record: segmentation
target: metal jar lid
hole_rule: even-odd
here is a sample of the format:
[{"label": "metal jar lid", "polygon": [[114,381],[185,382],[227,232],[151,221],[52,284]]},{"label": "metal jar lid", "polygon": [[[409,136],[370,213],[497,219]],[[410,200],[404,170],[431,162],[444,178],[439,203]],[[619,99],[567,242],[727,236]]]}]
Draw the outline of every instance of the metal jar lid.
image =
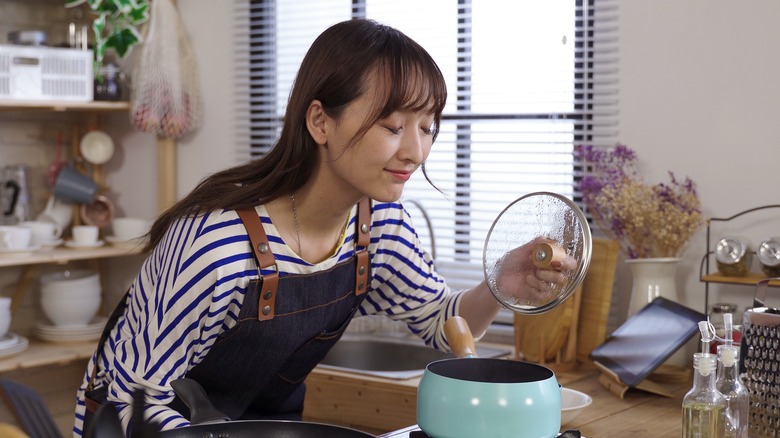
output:
[{"label": "metal jar lid", "polygon": [[719,303],[711,304],[710,313],[717,314],[736,313],[737,309],[737,305],[730,303],[724,303],[723,302]]},{"label": "metal jar lid", "polygon": [[757,255],[760,262],[763,266],[773,267],[780,266],[780,238],[771,238],[762,242],[757,249]]},{"label": "metal jar lid", "polygon": [[738,263],[744,258],[748,250],[748,244],[746,240],[742,238],[731,236],[723,238],[717,243],[715,253],[716,260],[721,263],[728,265]]}]

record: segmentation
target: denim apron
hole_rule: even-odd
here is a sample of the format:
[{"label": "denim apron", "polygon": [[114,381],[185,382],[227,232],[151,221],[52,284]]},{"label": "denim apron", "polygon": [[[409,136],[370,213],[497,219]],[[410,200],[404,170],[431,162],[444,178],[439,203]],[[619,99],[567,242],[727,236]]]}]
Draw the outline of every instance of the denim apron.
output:
[{"label": "denim apron", "polygon": [[[304,380],[342,335],[365,296],[370,276],[367,247],[370,240],[370,205],[366,197],[358,206],[358,219],[355,223],[355,255],[328,270],[306,275],[290,275],[280,278],[276,270],[250,282],[235,326],[219,335],[204,359],[185,376],[196,381],[205,389],[212,404],[232,419],[276,419],[301,420],[305,391]],[[238,212],[248,232],[260,273],[275,267],[275,261],[256,211],[252,208]],[[189,410],[177,396],[169,406],[189,419]],[[102,397],[89,397],[105,400],[105,387],[91,391],[102,391]],[[95,407],[88,399],[88,418]],[[119,305],[124,308],[125,299]]]}]

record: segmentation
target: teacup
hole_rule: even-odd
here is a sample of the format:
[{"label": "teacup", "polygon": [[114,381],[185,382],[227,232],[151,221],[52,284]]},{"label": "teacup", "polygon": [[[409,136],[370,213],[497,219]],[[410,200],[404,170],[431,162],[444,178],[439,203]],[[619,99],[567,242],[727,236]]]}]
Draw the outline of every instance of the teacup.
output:
[{"label": "teacup", "polygon": [[74,244],[83,246],[96,244],[98,240],[99,230],[98,226],[90,225],[79,225],[72,227],[71,231]]},{"label": "teacup", "polygon": [[44,221],[26,221],[19,224],[21,226],[29,228],[32,232],[31,244],[34,246],[41,245],[53,242],[60,238],[62,231],[59,225],[52,222]]},{"label": "teacup", "polygon": [[30,248],[32,239],[32,231],[30,228],[18,225],[12,225],[8,226],[0,226],[0,249],[11,250],[22,250]]},{"label": "teacup", "polygon": [[147,219],[128,217],[123,217],[121,218],[114,218],[112,222],[112,228],[114,236],[117,240],[124,241],[138,238],[144,235],[149,231],[151,223]]}]

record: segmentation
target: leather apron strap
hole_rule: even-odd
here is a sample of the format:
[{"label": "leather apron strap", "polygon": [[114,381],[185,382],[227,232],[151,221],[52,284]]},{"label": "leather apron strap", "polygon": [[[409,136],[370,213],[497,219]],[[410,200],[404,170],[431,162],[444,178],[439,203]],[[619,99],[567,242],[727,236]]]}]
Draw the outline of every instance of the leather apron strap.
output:
[{"label": "leather apron strap", "polygon": [[[275,298],[277,293],[279,277],[275,259],[271,251],[267,236],[264,230],[260,219],[254,207],[238,210],[236,210],[243,223],[249,236],[254,255],[258,264],[258,273],[262,281],[261,285],[262,289],[258,303],[258,320],[269,320],[274,318],[275,312]],[[274,272],[269,274],[263,275],[262,270],[274,267]]]},{"label": "leather apron strap", "polygon": [[361,295],[366,292],[369,280],[370,266],[369,254],[367,249],[370,242],[370,230],[371,220],[370,202],[368,197],[364,197],[358,204],[358,219],[356,222],[356,246],[355,251],[357,267],[356,267],[355,296]]}]

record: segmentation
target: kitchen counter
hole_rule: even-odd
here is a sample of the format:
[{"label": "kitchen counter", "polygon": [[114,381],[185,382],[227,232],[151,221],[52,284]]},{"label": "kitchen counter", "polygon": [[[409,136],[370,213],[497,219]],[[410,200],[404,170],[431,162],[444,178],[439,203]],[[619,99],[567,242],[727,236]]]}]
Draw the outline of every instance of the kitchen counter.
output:
[{"label": "kitchen counter", "polygon": [[[387,434],[393,431],[400,431],[416,423],[416,390],[420,379],[394,380],[329,370],[315,369],[307,380],[308,389],[303,418],[308,420],[342,425],[359,429],[375,434]],[[590,365],[581,365],[577,370],[555,373],[560,385],[586,393],[593,398],[593,403],[578,416],[572,424],[564,425],[563,429],[579,429],[584,437],[612,437],[629,436],[633,438],[681,436],[681,405],[683,397],[692,383],[675,378],[659,384],[675,396],[670,398],[635,390],[628,391],[623,400],[605,388],[598,380],[599,372]]]}]

